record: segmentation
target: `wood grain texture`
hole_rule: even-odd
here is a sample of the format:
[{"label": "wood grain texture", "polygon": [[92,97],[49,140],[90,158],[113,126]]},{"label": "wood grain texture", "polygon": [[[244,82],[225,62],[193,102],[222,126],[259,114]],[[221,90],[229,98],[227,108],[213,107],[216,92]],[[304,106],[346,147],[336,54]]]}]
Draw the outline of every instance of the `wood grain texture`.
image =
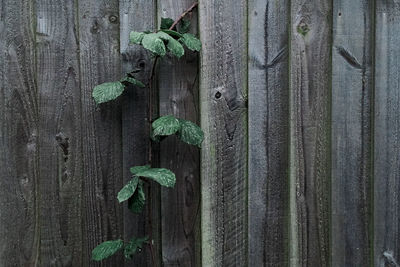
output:
[{"label": "wood grain texture", "polygon": [[37,192],[39,175],[38,130],[38,112],[35,56],[34,1],[11,1],[0,1],[0,151],[0,234],[1,238],[0,253],[0,266],[34,266],[38,264],[39,253],[39,204]]},{"label": "wood grain texture", "polygon": [[[162,252],[163,266],[175,266],[188,267],[201,266],[200,243],[200,177],[199,162],[200,154],[198,148],[183,143],[173,136],[161,142],[160,151],[160,163],[161,167],[170,169],[176,174],[177,180],[175,188],[171,189],[162,189],[161,201],[162,205]],[[198,54],[185,50],[185,56],[178,60],[173,55],[168,55],[161,60],[159,72],[160,115],[173,115],[178,118],[186,119],[198,123],[199,119],[198,76]],[[159,0],[158,5],[159,22],[162,17],[169,17],[175,19],[192,4],[193,0]],[[197,11],[184,17],[191,20],[191,29],[193,33],[197,33]]]},{"label": "wood grain texture", "polygon": [[82,266],[82,242],[83,238],[81,221],[82,217],[82,156],[81,149],[82,145],[81,126],[81,100],[78,47],[78,36],[75,30],[77,23],[77,16],[74,2],[41,0],[36,0],[36,35],[38,96],[39,112],[39,134],[40,174],[38,191],[40,195],[40,266]]},{"label": "wood grain texture", "polygon": [[335,0],[333,5],[332,94],[332,246],[332,266],[371,266],[371,253],[370,246],[372,237],[369,230],[372,225],[370,213],[372,205],[370,180],[371,164],[371,100],[373,85],[373,2],[368,0],[350,1]]},{"label": "wood grain texture", "polygon": [[83,198],[82,231],[84,235],[83,244],[83,266],[123,266],[124,260],[121,254],[101,263],[96,263],[90,260],[92,249],[103,241],[122,238],[123,232],[122,206],[118,204],[116,196],[122,185],[122,174],[121,111],[117,102],[96,106],[91,96],[93,87],[99,83],[121,79],[119,43],[119,3],[115,0],[79,0],[77,8],[79,12],[79,36],[81,87],[82,120],[81,129],[82,138],[83,188]]},{"label": "wood grain texture", "polygon": [[205,141],[202,148],[201,165],[202,170],[201,177],[202,207],[201,223],[202,239],[202,266],[247,266],[247,147],[247,23],[247,1],[210,0],[199,2],[199,15],[200,35],[203,46],[201,54],[200,73],[200,87],[201,125],[205,133]]},{"label": "wood grain texture", "polygon": [[290,105],[290,215],[290,266],[328,266],[330,250],[329,230],[330,176],[330,115],[331,39],[331,16],[332,12],[331,1],[309,1],[293,0],[291,4],[291,38]]},{"label": "wood grain texture", "polygon": [[400,262],[400,171],[400,115],[400,86],[399,82],[400,56],[399,44],[400,40],[400,3],[396,1],[376,1],[376,42],[375,93],[374,150],[374,265],[380,267],[399,266]]},{"label": "wood grain texture", "polygon": [[[132,178],[129,167],[148,164],[148,151],[150,143],[149,135],[148,104],[149,87],[141,88],[131,86],[122,97],[122,123],[123,163],[124,183],[127,183]],[[136,45],[129,45],[129,34],[132,30],[139,31],[153,30],[156,26],[156,1],[142,0],[120,0],[119,4],[120,16],[120,36],[122,63],[122,72],[126,73],[135,70],[140,71],[134,76],[148,86],[152,66],[152,59],[150,54],[140,46]],[[148,216],[148,209],[145,209],[144,213],[140,215],[135,215],[127,209],[126,204],[124,204],[124,238],[128,240],[133,237],[139,237],[147,235],[149,231]],[[147,246],[143,252],[134,257],[133,261],[125,263],[125,266],[151,266],[151,255]],[[157,220],[154,226],[158,228],[159,224],[158,214],[160,205],[156,203],[152,208],[154,212],[153,217]],[[152,192],[157,203],[159,200],[159,189],[155,184]],[[155,245],[159,247],[159,236],[152,236],[155,241]],[[157,234],[160,229],[153,229],[153,233]],[[161,254],[158,247],[158,255]],[[161,262],[160,258],[157,262]]]},{"label": "wood grain texture", "polygon": [[288,166],[289,129],[289,77],[288,54],[289,24],[290,12],[289,1],[274,1],[250,0],[249,5],[249,123],[249,200],[248,204],[249,216],[249,266],[286,266],[288,258],[288,174],[287,170]]}]

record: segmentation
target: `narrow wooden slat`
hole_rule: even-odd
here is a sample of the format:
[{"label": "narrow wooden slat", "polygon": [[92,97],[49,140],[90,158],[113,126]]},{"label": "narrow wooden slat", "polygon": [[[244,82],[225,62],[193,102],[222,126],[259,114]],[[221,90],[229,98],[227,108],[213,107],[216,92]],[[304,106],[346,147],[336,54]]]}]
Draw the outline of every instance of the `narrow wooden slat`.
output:
[{"label": "narrow wooden slat", "polygon": [[318,1],[307,1],[293,0],[291,4],[291,40],[290,103],[290,215],[290,266],[327,266],[329,261],[329,235],[330,163],[330,109],[331,41],[331,16],[332,12],[331,1],[326,0]]},{"label": "narrow wooden slat", "polygon": [[373,1],[365,0],[351,1],[334,0],[333,5],[333,41],[332,58],[333,62],[332,79],[332,266],[370,266],[370,248],[371,236],[369,231],[371,226],[370,214],[371,202],[370,190],[371,134],[371,100],[373,85],[372,69],[373,57],[372,49],[373,45]]},{"label": "narrow wooden slat", "polygon": [[400,151],[400,85],[399,81],[400,57],[399,45],[400,41],[400,4],[396,1],[376,1],[376,39],[375,96],[374,147],[374,266],[399,266],[400,262]]},{"label": "narrow wooden slat", "polygon": [[[200,249],[200,194],[199,149],[180,142],[176,137],[171,137],[161,142],[160,153],[160,166],[170,169],[176,174],[177,180],[175,188],[171,189],[162,189],[162,252],[163,266],[201,266]],[[161,60],[159,72],[160,115],[172,115],[198,123],[199,119],[198,84],[198,54],[185,50],[185,56],[178,60],[170,54]],[[159,0],[158,6],[159,22],[163,16],[175,19],[192,4],[194,0],[173,0],[167,1]],[[191,29],[194,34],[197,30],[197,16],[193,13],[184,17],[191,20]]]},{"label": "narrow wooden slat", "polygon": [[73,2],[41,0],[36,0],[37,67],[39,117],[39,130],[40,176],[39,183],[40,205],[40,232],[41,236],[40,247],[40,265],[45,266],[55,265],[62,266],[82,266],[82,252],[81,209],[82,188],[81,123],[81,97],[79,77],[79,57],[77,51],[78,37],[74,31],[76,24],[76,10]]},{"label": "narrow wooden slat", "polygon": [[[117,0],[79,0],[77,7],[79,11],[79,37],[81,84],[82,121],[81,130],[82,137],[83,189],[83,235],[83,252],[84,266],[100,266],[90,260],[92,249],[100,243],[107,240],[122,238],[123,226],[122,209],[116,198],[117,193],[122,186],[121,113],[117,102],[96,106],[91,96],[93,87],[100,83],[121,78],[119,44],[119,4]],[[123,266],[124,258],[120,255],[103,262],[101,266]]]},{"label": "narrow wooden slat", "polygon": [[286,266],[288,258],[287,250],[288,238],[287,224],[288,220],[288,148],[289,92],[288,43],[290,10],[289,1],[273,1],[251,0],[249,4],[249,138],[249,259],[249,266]]},{"label": "narrow wooden slat", "polygon": [[205,140],[202,150],[201,181],[202,203],[201,227],[202,235],[202,266],[247,266],[247,144],[247,7],[247,1],[209,0],[211,1],[200,1],[199,14],[200,35],[203,46],[201,54],[200,85],[201,123],[202,127],[205,132]]},{"label": "narrow wooden slat", "polygon": [[[131,166],[144,165],[148,163],[148,151],[150,142],[149,135],[148,112],[148,101],[149,87],[143,88],[129,87],[127,91],[122,97],[122,123],[123,163],[124,183],[127,183],[132,177],[129,170]],[[138,31],[155,30],[156,14],[156,1],[142,0],[120,0],[119,6],[120,14],[120,35],[122,63],[122,72],[130,72],[133,70],[141,70],[134,76],[139,80],[141,80],[144,84],[148,84],[153,61],[149,53],[144,49],[136,45],[129,45],[129,33],[133,30]],[[126,204],[124,204],[124,238],[128,240],[133,237],[140,237],[148,235],[148,209],[145,209],[144,213],[139,215],[135,215],[127,209]],[[151,255],[147,246],[140,254],[135,256],[132,262],[127,262],[125,266],[151,266]],[[152,207],[155,214],[152,215],[154,223],[153,227],[158,228],[159,223],[156,215],[159,211],[159,206],[156,202]],[[159,237],[154,235],[158,233],[158,230],[153,230],[153,237],[155,246],[159,248]],[[156,197],[155,202],[159,200],[159,191],[157,188],[152,194]]]},{"label": "narrow wooden slat", "polygon": [[38,134],[38,115],[35,56],[34,1],[29,1],[10,0],[0,2],[0,151],[0,234],[1,238],[0,253],[0,266],[34,266],[38,264],[39,234],[39,224],[38,197],[37,193],[39,173]]}]

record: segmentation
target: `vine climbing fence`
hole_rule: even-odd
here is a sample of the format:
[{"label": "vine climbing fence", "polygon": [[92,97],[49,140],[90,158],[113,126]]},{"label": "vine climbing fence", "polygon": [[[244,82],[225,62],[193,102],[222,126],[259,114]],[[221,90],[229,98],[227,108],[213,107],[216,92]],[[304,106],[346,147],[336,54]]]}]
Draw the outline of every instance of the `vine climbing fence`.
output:
[{"label": "vine climbing fence", "polygon": [[[155,30],[162,17],[177,18],[194,0],[5,0],[0,5],[0,266],[153,266],[147,247],[131,261],[113,257],[101,263],[91,261],[91,250],[102,241],[142,235],[148,231],[151,217],[156,266],[398,266],[400,261],[400,3],[394,0],[312,0],[200,0],[198,8],[189,15],[194,33],[200,36],[203,46],[200,55],[188,52],[181,60],[169,56],[160,61],[153,81],[154,89],[130,88],[120,100],[100,106],[95,105],[91,95],[94,86],[105,81],[118,80],[127,72],[136,69],[138,78],[149,77],[153,60],[150,54],[138,46],[127,45],[130,31]],[[165,189],[152,184],[144,216],[133,215],[116,200],[117,193],[130,178],[129,166],[146,164],[148,150],[148,93],[160,101],[149,109],[161,115],[170,114],[199,123],[206,134],[202,149],[182,145],[175,139],[168,139],[153,149],[157,165],[173,170],[178,178],[175,189]]]}]

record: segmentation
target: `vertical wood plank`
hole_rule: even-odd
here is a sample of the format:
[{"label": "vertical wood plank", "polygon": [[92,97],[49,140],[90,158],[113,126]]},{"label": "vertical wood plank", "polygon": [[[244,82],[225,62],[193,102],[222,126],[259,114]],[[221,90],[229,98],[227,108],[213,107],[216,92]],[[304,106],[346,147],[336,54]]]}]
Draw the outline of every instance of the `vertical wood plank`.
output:
[{"label": "vertical wood plank", "polygon": [[39,183],[40,203],[40,232],[41,236],[40,247],[40,266],[81,266],[83,261],[82,256],[82,227],[81,223],[82,197],[82,162],[81,149],[82,145],[81,134],[81,98],[79,74],[78,36],[75,30],[77,14],[74,2],[41,0],[36,0],[37,67],[39,117],[39,130],[40,176]]},{"label": "vertical wood plank", "polygon": [[364,0],[350,1],[334,0],[333,5],[333,42],[332,59],[333,63],[332,78],[332,266],[370,266],[370,248],[371,236],[369,231],[371,226],[370,213],[372,205],[370,192],[371,150],[371,100],[373,85],[373,55],[373,1]]},{"label": "vertical wood plank", "polygon": [[288,258],[288,191],[288,170],[289,124],[289,78],[288,53],[289,26],[290,12],[289,1],[273,0],[269,1],[255,0],[249,0],[249,7],[249,143],[249,266],[286,266]]},{"label": "vertical wood plank", "polygon": [[38,136],[38,115],[35,56],[35,14],[33,1],[25,1],[13,0],[0,2],[0,149],[0,234],[1,238],[0,253],[0,266],[34,266],[38,264],[39,251],[39,224],[38,197],[37,193],[39,173]]},{"label": "vertical wood plank", "polygon": [[[198,148],[183,143],[174,137],[170,137],[161,143],[160,152],[160,166],[171,170],[177,175],[177,182],[174,189],[162,189],[162,252],[163,266],[201,266],[200,249],[200,179],[199,160],[200,154]],[[174,56],[168,55],[161,60],[159,72],[160,115],[171,115],[198,123],[199,119],[198,78],[198,54],[185,50],[185,56],[178,60]],[[159,21],[164,17],[176,18],[193,3],[193,0],[159,0],[158,5]],[[194,12],[184,18],[190,19],[192,32],[196,34],[197,18]]]},{"label": "vertical wood plank", "polygon": [[83,189],[85,193],[83,197],[84,210],[83,214],[83,257],[85,266],[123,266],[124,262],[122,255],[117,256],[98,264],[90,260],[92,249],[103,241],[122,238],[123,232],[122,206],[117,203],[116,196],[122,185],[121,115],[118,103],[114,102],[96,107],[91,95],[93,87],[99,83],[121,79],[119,43],[119,4],[117,0],[79,0],[77,7],[79,11],[79,37],[81,84],[82,121],[81,131],[82,137]]},{"label": "vertical wood plank", "polygon": [[400,85],[399,81],[400,55],[399,45],[400,41],[400,3],[396,1],[376,1],[376,39],[375,96],[374,147],[374,266],[400,266],[400,194],[400,125]]},{"label": "vertical wood plank", "polygon": [[201,54],[200,85],[201,124],[205,134],[205,141],[203,145],[201,156],[202,164],[201,184],[202,200],[202,265],[207,266],[247,266],[247,140],[247,1],[209,0],[211,1],[200,1],[199,14],[200,35],[203,46]]},{"label": "vertical wood plank", "polygon": [[[148,151],[150,143],[149,135],[148,106],[148,100],[149,88],[138,88],[133,86],[128,88],[127,92],[122,96],[122,123],[123,153],[123,162],[124,184],[128,182],[132,178],[129,167],[148,164]],[[119,6],[120,14],[120,35],[122,63],[122,71],[126,73],[135,70],[141,70],[134,76],[139,80],[148,85],[153,60],[148,52],[140,46],[134,45],[129,45],[129,34],[132,30],[139,31],[153,30],[156,26],[156,1],[142,0],[120,0]],[[137,215],[132,214],[127,208],[125,203],[124,212],[124,236],[127,241],[133,237],[140,237],[148,235],[149,229],[148,217],[149,219],[148,209],[146,208],[143,214]],[[159,206],[157,202],[159,199],[159,191],[156,186],[151,193],[154,199],[153,212],[153,235],[154,243],[158,255],[160,254],[158,233],[159,219],[157,215],[159,211]],[[151,266],[151,255],[147,246],[141,253],[135,256],[131,263],[127,262],[125,266]],[[145,205],[152,205],[149,201]]]},{"label": "vertical wood plank", "polygon": [[332,12],[331,1],[312,1],[292,0],[291,5],[291,54],[290,103],[290,211],[291,216],[290,227],[290,266],[329,266],[329,233],[330,166],[330,115],[331,39],[331,16]]}]

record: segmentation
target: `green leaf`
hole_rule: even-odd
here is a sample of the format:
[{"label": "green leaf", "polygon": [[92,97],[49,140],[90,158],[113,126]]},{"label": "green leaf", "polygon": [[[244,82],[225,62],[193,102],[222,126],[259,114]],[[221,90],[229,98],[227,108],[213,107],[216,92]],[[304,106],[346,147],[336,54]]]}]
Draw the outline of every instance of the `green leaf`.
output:
[{"label": "green leaf", "polygon": [[141,44],[142,40],[145,35],[145,33],[141,32],[132,31],[131,33],[130,31],[130,35],[129,37],[130,43],[137,44]]},{"label": "green leaf", "polygon": [[143,185],[143,181],[140,180],[138,184],[137,189],[133,196],[128,200],[128,207],[132,212],[137,214],[141,213],[145,204],[146,197],[145,196]]},{"label": "green leaf", "polygon": [[152,135],[153,138],[157,138],[160,136],[165,136],[174,134],[180,129],[180,125],[179,120],[174,117],[175,116],[168,115],[167,116],[163,116],[154,121],[152,125],[153,132]]},{"label": "green leaf", "polygon": [[179,58],[183,56],[184,54],[184,49],[180,42],[179,42],[172,38],[172,39],[169,40],[167,46],[170,52],[174,55]]},{"label": "green leaf", "polygon": [[150,165],[145,165],[143,166],[138,166],[132,167],[131,166],[130,171],[133,175],[137,175],[137,173],[144,171],[151,168]]},{"label": "green leaf", "polygon": [[175,174],[169,170],[161,168],[153,168],[146,170],[137,174],[137,176],[146,177],[152,179],[157,182],[161,185],[167,187],[174,187],[176,180]]},{"label": "green leaf", "polygon": [[132,238],[130,242],[129,243],[125,245],[124,252],[124,254],[126,259],[131,259],[134,254],[142,249],[143,243],[147,242],[148,240],[148,236],[141,238]]},{"label": "green leaf", "polygon": [[144,88],[145,86],[141,81],[134,79],[136,78],[129,77],[127,76],[120,80],[120,82],[127,82],[132,84],[136,86]]},{"label": "green leaf", "polygon": [[122,94],[125,88],[125,87],[122,83],[118,81],[119,82],[109,82],[98,85],[93,89],[92,95],[97,104],[98,104],[110,101],[115,99]]},{"label": "green leaf", "polygon": [[171,30],[161,30],[161,32],[163,32],[173,37],[180,38],[184,37],[183,36],[181,33]]},{"label": "green leaf", "polygon": [[200,51],[202,46],[201,41],[192,34],[186,32],[180,40],[183,44],[185,44],[188,48],[189,49],[193,51]]},{"label": "green leaf", "polygon": [[179,30],[178,28],[179,33],[187,33],[189,30],[191,24],[190,20],[182,19],[180,23],[180,25]]},{"label": "green leaf", "polygon": [[159,37],[161,39],[165,41],[168,41],[174,38],[172,37],[168,34],[162,31],[158,31],[160,32],[157,32],[157,34]]},{"label": "green leaf", "polygon": [[149,33],[151,34],[146,34],[143,38],[142,43],[143,47],[156,54],[160,56],[164,56],[166,53],[166,49],[164,43],[160,38],[159,34],[155,33]]},{"label": "green leaf", "polygon": [[161,24],[160,29],[168,29],[173,25],[174,21],[173,19],[169,18],[161,18]]},{"label": "green leaf", "polygon": [[199,147],[201,147],[201,145],[204,139],[204,134],[201,128],[193,122],[181,119],[179,119],[179,120],[181,127],[178,133],[179,138],[184,142],[188,144],[195,145]]},{"label": "green leaf", "polygon": [[119,192],[117,198],[120,203],[127,200],[134,194],[136,190],[138,185],[139,179],[136,175],[135,177],[126,184]]},{"label": "green leaf", "polygon": [[109,257],[116,253],[116,252],[122,248],[124,244],[122,240],[115,240],[113,241],[107,241],[100,244],[95,248],[93,249],[92,254],[92,259],[96,261],[100,261]]}]

